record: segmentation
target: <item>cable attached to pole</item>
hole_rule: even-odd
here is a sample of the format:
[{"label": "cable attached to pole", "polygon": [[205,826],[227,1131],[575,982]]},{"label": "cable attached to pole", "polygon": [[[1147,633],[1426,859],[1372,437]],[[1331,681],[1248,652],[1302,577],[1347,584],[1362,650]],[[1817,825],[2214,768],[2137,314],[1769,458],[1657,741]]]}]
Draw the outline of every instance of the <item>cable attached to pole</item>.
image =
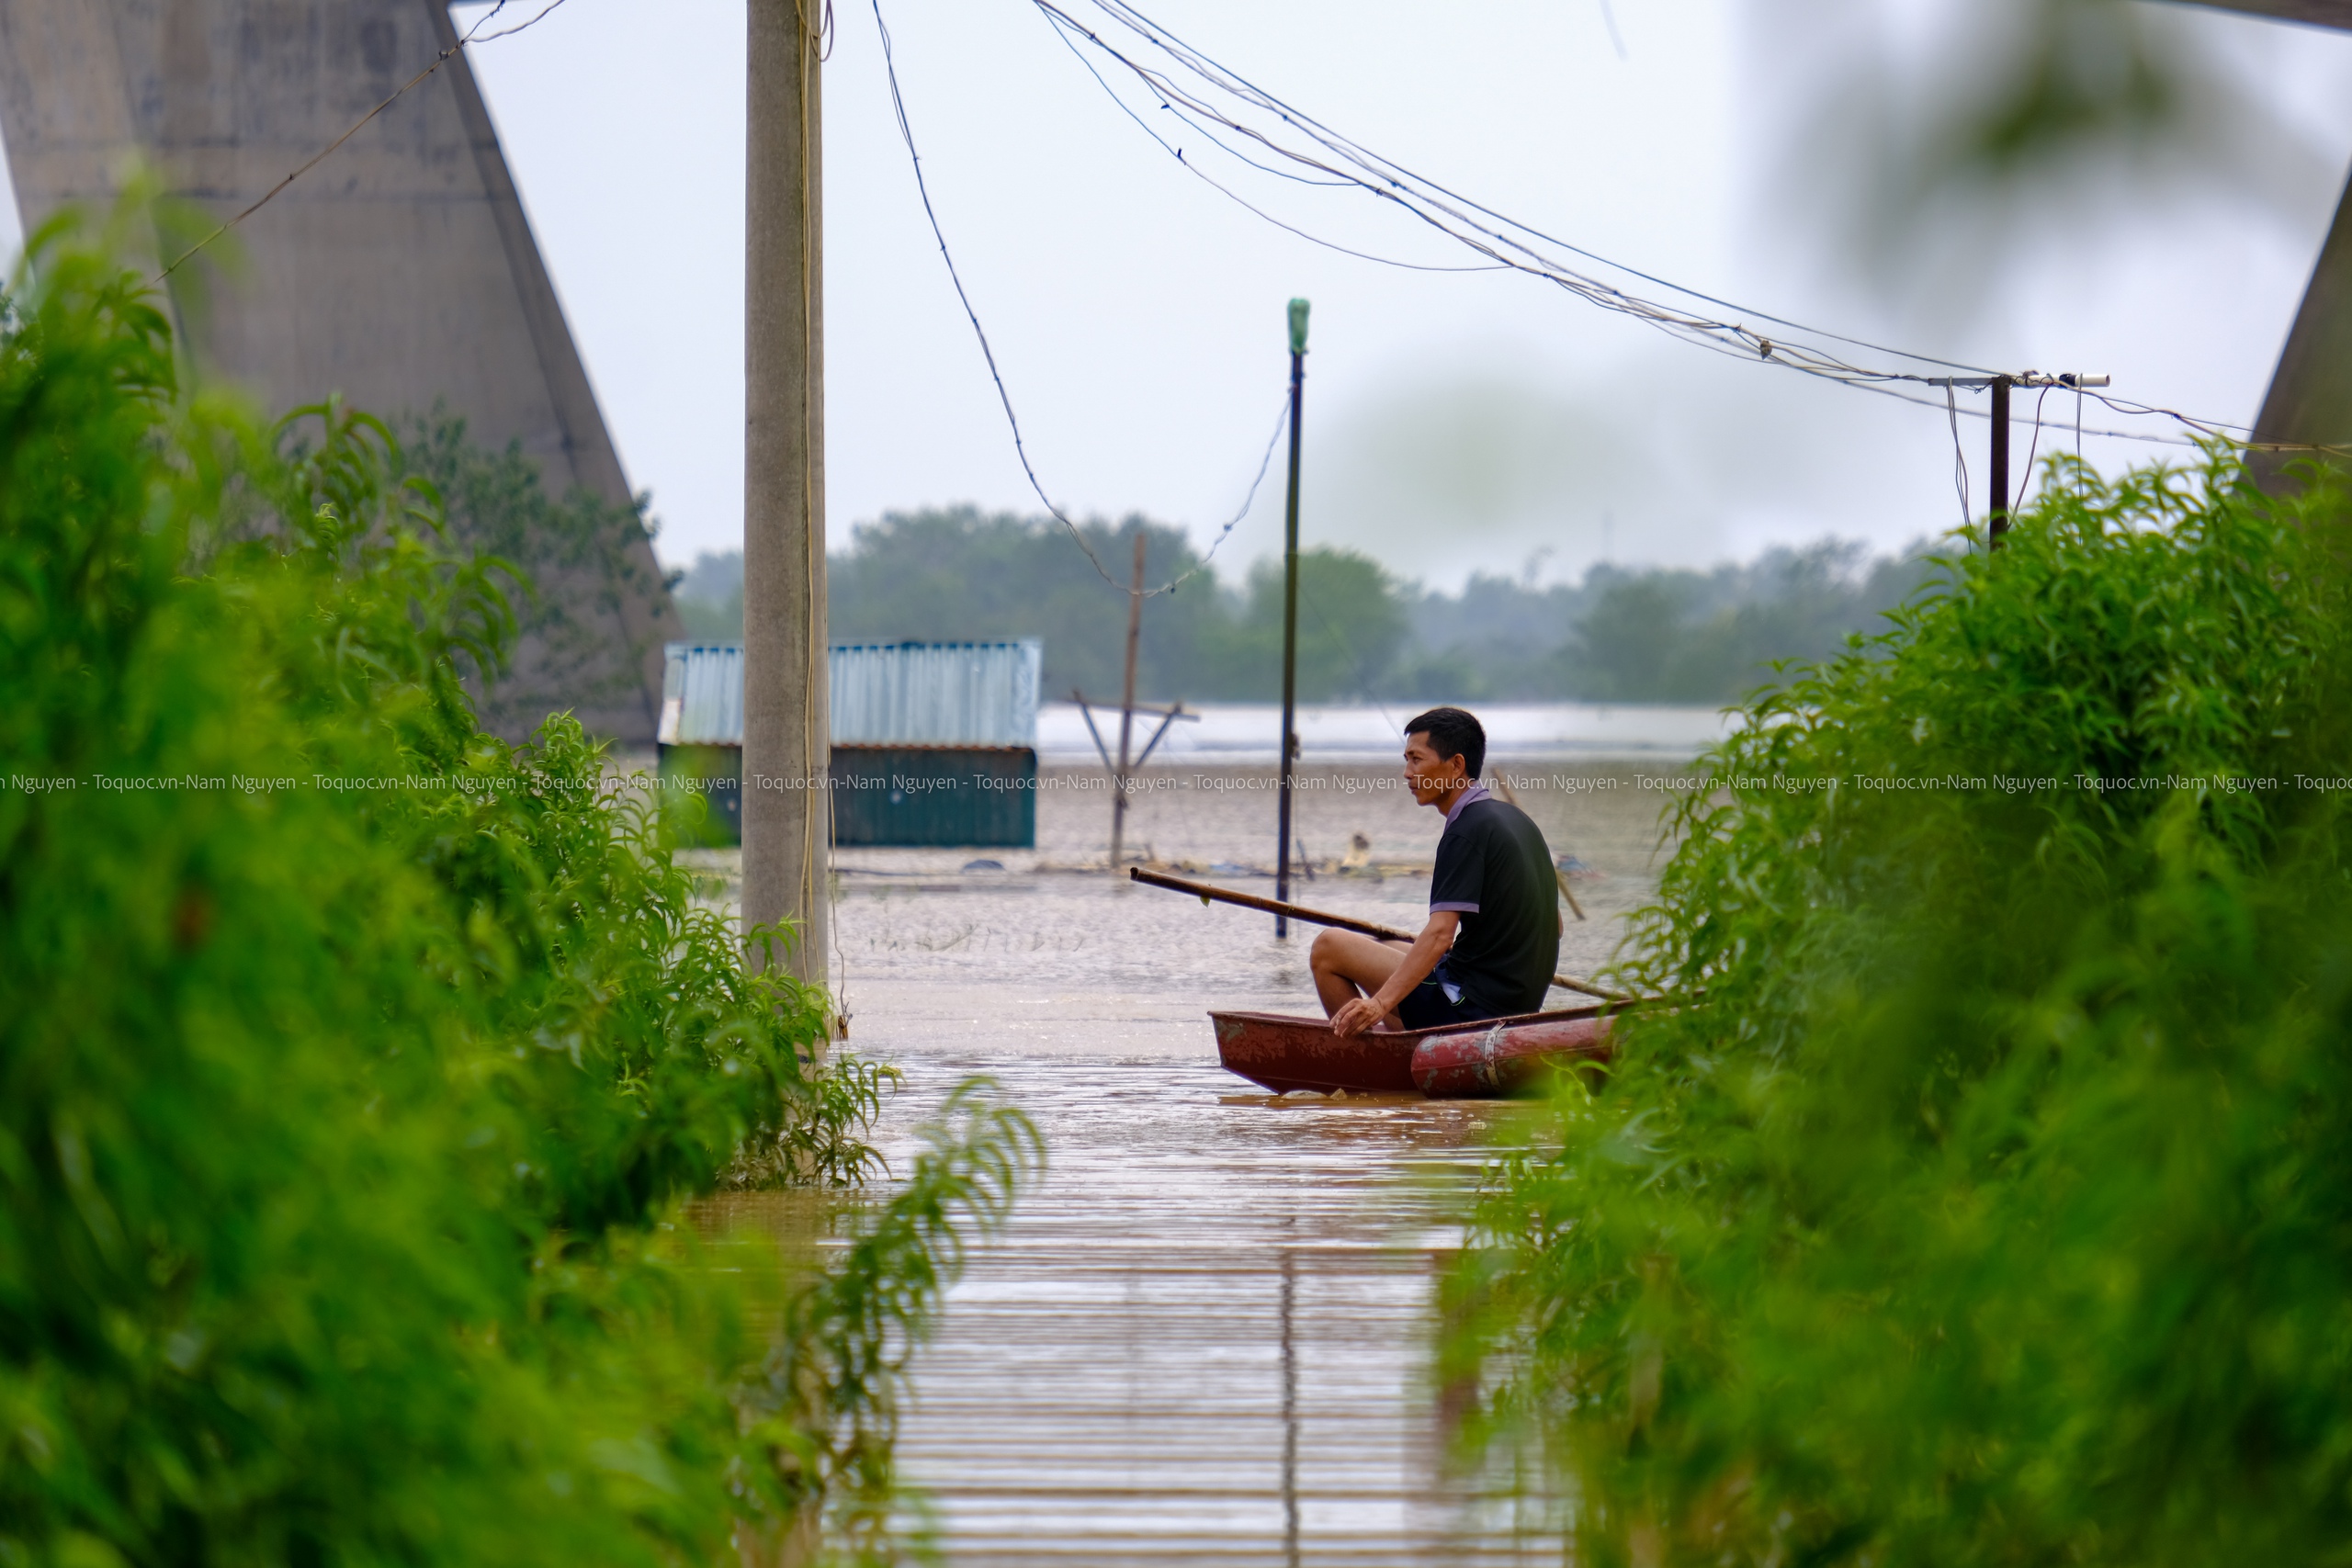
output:
[{"label": "cable attached to pole", "polygon": [[[1032,491],[1052,517],[1062,524],[1105,582],[1123,592],[1136,592],[1113,577],[1085,537],[1082,529],[1048,498],[1026,452],[1025,440],[991,344],[954,261],[931,197],[897,74],[891,37],[878,0],[872,0],[895,116],[909,154],[922,207],[956,293],[975,333],[1012,433],[1016,455]],[[1290,413],[1287,400],[1270,434],[1260,466],[1237,513],[1218,529],[1208,547],[1192,568],[1155,588],[1141,591],[1141,598],[1173,592],[1181,584],[1207,569],[1218,547],[1250,512]]]},{"label": "cable attached to pole", "polygon": [[[1147,62],[1138,46],[1113,40],[1074,16],[1075,0],[1031,0],[1076,54],[1080,39],[1125,70],[1169,113],[1249,167],[1312,185],[1344,183],[1394,207],[1499,266],[1543,277],[1593,305],[1631,317],[1702,347],[1920,404],[1928,400],[1895,389],[1903,384],[1938,384],[1939,376],[1856,364],[1837,352],[1789,339],[1787,333],[1972,375],[1967,384],[1986,385],[1998,372],[1822,329],[1736,304],[1599,254],[1493,209],[1360,144],[1190,44],[1125,0],[1091,0],[1091,6],[1161,58]],[[2196,441],[2123,431],[2090,432],[2118,438],[2184,445],[2222,440],[2243,451],[2299,452],[2352,457],[2352,446],[2252,441],[2247,428],[2092,393],[2119,414],[2167,417],[2191,431]],[[1191,172],[1262,219],[1320,245],[1394,265],[1422,266],[1335,243],[1264,211],[1212,178],[1142,120],[1082,55],[1090,73],[1120,107]],[[1648,299],[1570,266],[1544,246],[1730,314],[1725,317]],[[1272,163],[1291,164],[1296,174],[1272,167],[1226,143],[1212,126],[1260,149]],[[2013,386],[2042,385],[2030,370],[2010,375]],[[1746,322],[1760,321],[1783,331],[1770,339]],[[2070,387],[2105,385],[2104,377],[2082,383],[2061,378]]]},{"label": "cable attached to pole", "polygon": [[1962,512],[1963,532],[1973,527],[1973,520],[1970,501],[1967,466],[1957,423],[1958,414],[1955,388],[1948,379],[1944,384],[1945,400],[1950,421],[1955,458],[1955,482]]},{"label": "cable attached to pole", "polygon": [[2042,409],[2050,389],[2046,386],[2040,389],[2035,405],[2034,428],[2027,460],[2022,471],[2014,511],[2023,511],[2027,492],[2031,487],[2032,468],[2038,451],[2039,438],[2042,423]]}]

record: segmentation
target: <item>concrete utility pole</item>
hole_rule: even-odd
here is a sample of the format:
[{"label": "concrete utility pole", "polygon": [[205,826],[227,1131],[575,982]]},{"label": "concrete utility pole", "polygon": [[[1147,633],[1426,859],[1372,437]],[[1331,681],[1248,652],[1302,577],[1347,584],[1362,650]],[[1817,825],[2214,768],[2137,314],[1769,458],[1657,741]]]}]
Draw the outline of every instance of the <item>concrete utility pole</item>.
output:
[{"label": "concrete utility pole", "polygon": [[831,819],[823,463],[821,152],[818,13],[810,0],[749,0],[746,273],[745,653],[742,919],[746,927],[789,922],[798,933],[786,964],[802,980],[822,984],[828,973]]},{"label": "concrete utility pole", "polygon": [[[622,508],[633,495],[538,250],[466,51],[455,54],[235,232],[243,265],[224,271],[209,252],[172,275],[157,304],[174,317],[187,363],[201,380],[235,382],[274,417],[339,389],[352,409],[426,415],[444,400],[474,443],[494,453],[516,441],[552,498],[581,487]],[[458,40],[440,0],[0,0],[0,128],[24,230],[35,231],[70,203],[107,212],[127,169],[143,164],[161,183],[158,194],[224,220],[283,181]],[[666,639],[681,635],[650,541],[630,524],[616,561],[532,561],[538,591],[574,627],[565,647],[527,632],[481,711],[486,728],[520,741],[554,708],[571,708],[593,732],[644,746],[656,737]]]}]

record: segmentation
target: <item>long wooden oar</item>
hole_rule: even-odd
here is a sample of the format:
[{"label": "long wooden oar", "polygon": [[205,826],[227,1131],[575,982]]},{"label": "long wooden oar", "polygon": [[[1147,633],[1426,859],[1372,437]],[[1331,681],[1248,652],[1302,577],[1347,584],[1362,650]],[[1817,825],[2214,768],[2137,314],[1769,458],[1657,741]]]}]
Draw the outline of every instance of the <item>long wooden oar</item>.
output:
[{"label": "long wooden oar", "polygon": [[[1417,934],[1344,916],[1239,892],[1137,867],[1130,867],[1130,877],[1138,883],[1197,896],[1205,903],[1212,900],[1286,917],[1302,922],[1356,931],[1380,939],[1410,942],[1416,940]],[[1553,985],[1614,1002],[1633,1002],[1634,998],[1565,976],[1555,975]]]}]

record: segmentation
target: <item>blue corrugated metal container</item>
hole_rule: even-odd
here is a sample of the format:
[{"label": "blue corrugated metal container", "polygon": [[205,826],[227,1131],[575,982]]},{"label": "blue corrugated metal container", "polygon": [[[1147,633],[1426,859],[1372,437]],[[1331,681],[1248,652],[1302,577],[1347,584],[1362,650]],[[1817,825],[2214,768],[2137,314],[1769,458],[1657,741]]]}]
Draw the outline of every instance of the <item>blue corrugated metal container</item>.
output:
[{"label": "blue corrugated metal container", "polygon": [[743,649],[737,644],[698,644],[680,642],[666,644],[662,705],[656,738],[662,745],[722,745],[741,747],[743,730]]},{"label": "blue corrugated metal container", "polygon": [[[841,645],[829,649],[834,839],[838,844],[1035,847],[1035,726],[1043,644],[1024,639],[1000,643],[917,643]],[[712,841],[740,842],[743,683],[742,649],[738,644],[668,644],[660,730],[662,777],[673,786],[693,787],[707,796]]]},{"label": "blue corrugated metal container", "polygon": [[830,649],[831,730],[835,746],[1035,748],[1042,660],[1042,642],[1025,638],[1017,642],[835,646]]},{"label": "blue corrugated metal container", "polygon": [[[838,645],[829,649],[831,741],[837,745],[1035,748],[1042,660],[1040,640],[995,643],[919,643]],[[743,724],[743,651],[739,644],[676,642],[667,645],[660,742],[664,745],[740,745]]]}]

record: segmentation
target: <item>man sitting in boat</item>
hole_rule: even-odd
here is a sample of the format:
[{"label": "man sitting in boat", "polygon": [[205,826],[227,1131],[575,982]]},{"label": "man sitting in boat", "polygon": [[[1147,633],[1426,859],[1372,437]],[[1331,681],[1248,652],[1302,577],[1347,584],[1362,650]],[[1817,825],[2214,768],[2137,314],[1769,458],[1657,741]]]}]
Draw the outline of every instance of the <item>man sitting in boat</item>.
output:
[{"label": "man sitting in boat", "polygon": [[1518,807],[1492,796],[1477,783],[1487,750],[1483,728],[1474,716],[1454,707],[1438,707],[1408,721],[1405,779],[1417,803],[1442,811],[1446,821],[1436,852],[1428,922],[1411,944],[1329,928],[1313,942],[1310,964],[1318,996],[1338,1034],[1347,1037],[1376,1025],[1392,1030],[1414,1030],[1540,1011],[1556,965],[1561,931],[1552,858],[1540,830]]}]

